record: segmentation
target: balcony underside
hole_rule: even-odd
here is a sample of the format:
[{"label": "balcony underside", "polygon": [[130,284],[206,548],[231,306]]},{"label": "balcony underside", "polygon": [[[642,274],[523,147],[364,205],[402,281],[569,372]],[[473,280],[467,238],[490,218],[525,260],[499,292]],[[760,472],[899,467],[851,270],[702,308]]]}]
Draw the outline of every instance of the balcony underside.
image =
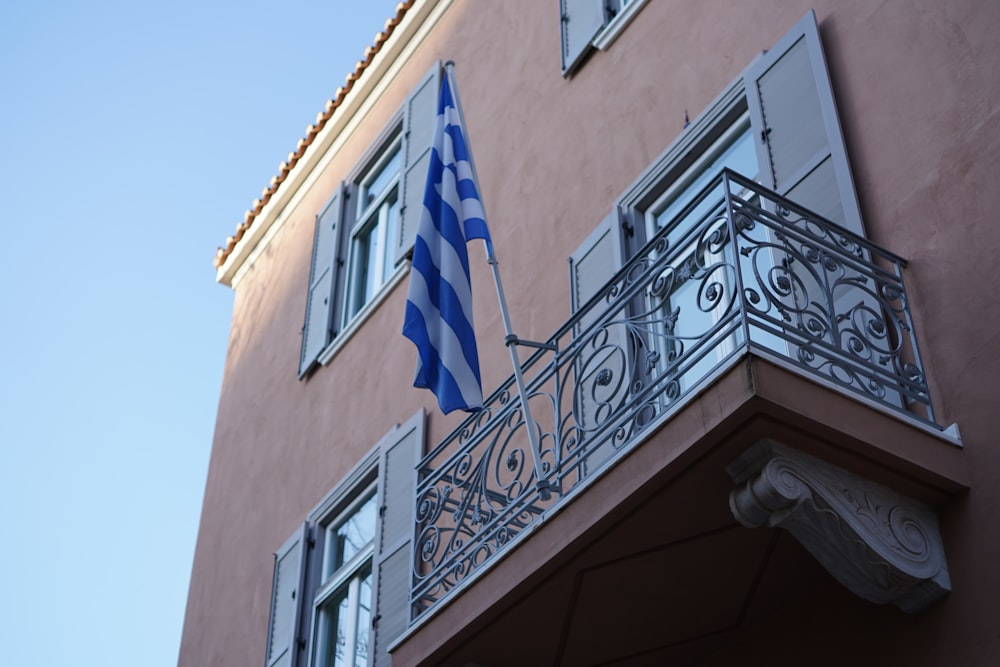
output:
[{"label": "balcony underside", "polygon": [[[875,615],[880,623],[900,623],[904,617],[896,608],[869,604],[844,589],[784,530],[740,527],[729,508],[729,493],[735,486],[725,468],[759,440],[772,440],[936,508],[967,488],[968,480],[961,449],[929,426],[905,420],[750,353],[599,476],[581,493],[531,528],[532,533],[411,628],[392,654],[394,662],[407,665],[564,665],[697,663],[731,664],[737,654],[772,624],[795,625],[805,604],[814,618],[825,614],[824,631],[833,633],[846,608],[852,617]],[[796,651],[794,641],[783,650]]]}]

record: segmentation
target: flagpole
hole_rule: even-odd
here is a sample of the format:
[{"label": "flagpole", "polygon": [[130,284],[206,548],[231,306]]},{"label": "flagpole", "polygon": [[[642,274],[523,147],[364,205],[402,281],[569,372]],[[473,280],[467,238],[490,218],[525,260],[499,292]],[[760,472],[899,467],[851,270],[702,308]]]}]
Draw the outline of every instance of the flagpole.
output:
[{"label": "flagpole", "polygon": [[[505,332],[505,344],[509,350],[516,383],[521,400],[522,408],[534,461],[534,470],[540,495],[543,500],[547,500],[556,487],[544,476],[541,459],[541,450],[535,422],[532,417],[517,348],[521,344],[538,348],[556,350],[554,345],[521,340],[513,333],[506,300],[499,271],[499,265],[491,242],[483,239],[488,263],[491,267]],[[456,107],[464,125],[464,115],[454,76],[454,61],[449,60],[445,64],[445,69]],[[470,167],[477,186],[479,182],[468,132],[466,130],[465,137]],[[478,193],[482,201],[482,192]]]}]

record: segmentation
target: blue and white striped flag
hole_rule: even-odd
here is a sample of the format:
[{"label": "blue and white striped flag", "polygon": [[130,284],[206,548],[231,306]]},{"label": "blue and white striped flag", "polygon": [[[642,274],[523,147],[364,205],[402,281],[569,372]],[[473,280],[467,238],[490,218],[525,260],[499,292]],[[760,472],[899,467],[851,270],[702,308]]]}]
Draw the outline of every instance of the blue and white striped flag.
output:
[{"label": "blue and white striped flag", "polygon": [[471,239],[479,238],[491,244],[485,216],[468,151],[461,115],[446,75],[441,86],[436,126],[422,210],[415,243],[403,332],[419,349],[414,386],[431,389],[437,397],[442,411],[446,414],[456,409],[476,411],[482,408],[483,401],[477,349],[474,331],[469,264],[466,244]]}]

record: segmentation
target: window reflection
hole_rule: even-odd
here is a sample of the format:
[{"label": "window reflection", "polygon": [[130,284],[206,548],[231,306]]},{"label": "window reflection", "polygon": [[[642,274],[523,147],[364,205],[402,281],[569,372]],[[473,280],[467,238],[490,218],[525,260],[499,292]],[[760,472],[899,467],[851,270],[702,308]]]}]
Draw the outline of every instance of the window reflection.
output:
[{"label": "window reflection", "polygon": [[718,215],[725,196],[721,182],[704,197],[703,192],[725,167],[752,179],[757,177],[759,171],[755,144],[751,135],[748,116],[744,114],[737,122],[722,130],[714,141],[684,172],[677,176],[647,212],[647,233],[650,237],[667,227],[667,246],[678,258],[670,264],[669,293],[650,295],[650,306],[658,309],[668,328],[657,342],[661,358],[676,366],[670,370],[683,391],[706,376],[736,342],[730,339],[711,341],[707,339],[714,326],[724,317],[734,296],[734,279],[727,254],[732,249],[729,244],[715,245],[702,241],[719,232],[726,222]]},{"label": "window reflection", "polygon": [[347,296],[343,319],[345,325],[359,313],[362,309],[379,291],[393,271],[395,260],[394,253],[398,243],[400,218],[399,182],[402,164],[401,142],[398,136],[375,162],[368,172],[358,180],[358,198],[355,223],[351,235]]},{"label": "window reflection", "polygon": [[331,544],[333,557],[329,561],[326,576],[328,577],[350,560],[373,541],[375,532],[375,496],[371,495],[359,507],[333,529]]},{"label": "window reflection", "polygon": [[362,667],[367,665],[369,650],[369,634],[371,630],[372,584],[372,558],[376,528],[376,496],[374,488],[369,488],[367,494],[327,527],[324,554],[323,580],[315,599],[315,642],[312,654],[312,667]]}]

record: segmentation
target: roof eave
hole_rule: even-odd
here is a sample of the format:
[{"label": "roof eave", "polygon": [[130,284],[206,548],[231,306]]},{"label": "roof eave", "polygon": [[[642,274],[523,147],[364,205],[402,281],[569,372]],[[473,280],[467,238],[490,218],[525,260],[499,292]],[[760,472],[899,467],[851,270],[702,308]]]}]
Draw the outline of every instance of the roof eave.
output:
[{"label": "roof eave", "polygon": [[405,59],[429,28],[427,18],[433,15],[432,25],[451,1],[409,0],[398,4],[396,15],[387,20],[384,30],[376,34],[375,44],[365,48],[365,59],[358,62],[334,96],[317,116],[316,123],[306,127],[306,136],[299,140],[295,148],[281,164],[277,173],[237,226],[235,234],[226,239],[226,245],[217,249],[215,257],[216,281],[228,286],[235,286],[251,259],[262,247],[289,204],[295,200],[335,141],[368,104],[379,96]]}]

